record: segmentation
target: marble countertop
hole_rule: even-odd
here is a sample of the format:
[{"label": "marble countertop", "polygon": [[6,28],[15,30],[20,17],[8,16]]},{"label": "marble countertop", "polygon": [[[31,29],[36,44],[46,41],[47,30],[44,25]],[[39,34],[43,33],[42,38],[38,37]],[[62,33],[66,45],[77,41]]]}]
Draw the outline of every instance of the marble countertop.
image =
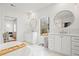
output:
[{"label": "marble countertop", "polygon": [[53,33],[49,33],[49,35],[60,35],[71,36],[79,36],[79,34],[67,34],[55,33],[51,34]]}]

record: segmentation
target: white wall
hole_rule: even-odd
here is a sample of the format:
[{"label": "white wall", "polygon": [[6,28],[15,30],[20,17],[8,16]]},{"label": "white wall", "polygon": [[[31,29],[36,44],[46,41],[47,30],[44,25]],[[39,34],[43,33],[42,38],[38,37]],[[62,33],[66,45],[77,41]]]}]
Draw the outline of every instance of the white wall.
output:
[{"label": "white wall", "polygon": [[[3,41],[2,40],[2,30],[1,27],[2,29],[1,23],[2,25],[1,21],[2,19],[1,15],[2,16],[0,11],[0,45]],[[1,12],[1,8],[0,10]]]},{"label": "white wall", "polygon": [[[40,17],[45,16],[51,17],[50,18],[50,24],[51,30],[50,28],[50,33],[58,33],[56,28],[54,26],[54,16],[59,12],[63,10],[69,10],[74,14],[75,18],[74,23],[68,28],[70,29],[69,32],[71,34],[79,34],[79,26],[78,28],[79,22],[79,15],[78,17],[79,13],[78,12],[79,8],[75,8],[78,7],[79,7],[79,5],[75,4],[68,4],[64,3],[66,4],[62,3],[56,3],[58,4],[53,4],[45,8],[41,9],[38,11],[37,10],[38,17],[39,21],[38,19],[39,25],[38,33],[39,31],[38,36],[38,41],[40,41]],[[55,29],[54,30],[54,28],[55,28]]]}]

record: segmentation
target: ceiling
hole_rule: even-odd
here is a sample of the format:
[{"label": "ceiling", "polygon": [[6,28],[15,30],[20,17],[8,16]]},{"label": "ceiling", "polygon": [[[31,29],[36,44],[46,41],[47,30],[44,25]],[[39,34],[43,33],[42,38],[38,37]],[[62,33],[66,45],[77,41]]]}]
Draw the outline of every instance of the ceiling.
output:
[{"label": "ceiling", "polygon": [[0,9],[2,7],[3,8],[12,10],[23,11],[25,12],[30,11],[35,11],[39,10],[43,8],[51,5],[51,3],[13,3],[12,2],[13,6],[11,6],[11,3],[0,3]]}]

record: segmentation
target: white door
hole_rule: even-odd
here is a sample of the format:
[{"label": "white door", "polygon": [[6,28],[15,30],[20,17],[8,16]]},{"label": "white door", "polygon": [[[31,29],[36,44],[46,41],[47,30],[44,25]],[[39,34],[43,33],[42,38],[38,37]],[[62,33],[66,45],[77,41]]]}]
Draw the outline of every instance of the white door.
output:
[{"label": "white door", "polygon": [[49,35],[48,38],[48,47],[50,50],[54,50],[54,35]]},{"label": "white door", "polygon": [[66,55],[71,55],[71,37],[67,36],[63,36],[62,39],[62,53]]},{"label": "white door", "polygon": [[57,52],[61,52],[61,37],[59,36],[55,36],[55,51]]}]

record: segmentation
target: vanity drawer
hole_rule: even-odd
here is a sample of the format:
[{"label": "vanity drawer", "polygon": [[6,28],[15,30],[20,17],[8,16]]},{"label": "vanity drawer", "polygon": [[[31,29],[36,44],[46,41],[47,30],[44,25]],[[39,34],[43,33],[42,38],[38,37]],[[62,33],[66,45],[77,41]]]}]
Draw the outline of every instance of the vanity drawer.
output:
[{"label": "vanity drawer", "polygon": [[72,42],[72,46],[79,46],[79,43],[77,42]]},{"label": "vanity drawer", "polygon": [[72,50],[72,55],[75,56],[79,56],[79,51],[77,50]]},{"label": "vanity drawer", "polygon": [[72,37],[72,55],[75,56],[79,56],[79,37]]},{"label": "vanity drawer", "polygon": [[73,53],[72,56],[79,56],[79,54]]},{"label": "vanity drawer", "polygon": [[72,46],[72,50],[79,50],[79,46]]},{"label": "vanity drawer", "polygon": [[79,42],[79,37],[72,37],[72,41],[75,42]]}]

